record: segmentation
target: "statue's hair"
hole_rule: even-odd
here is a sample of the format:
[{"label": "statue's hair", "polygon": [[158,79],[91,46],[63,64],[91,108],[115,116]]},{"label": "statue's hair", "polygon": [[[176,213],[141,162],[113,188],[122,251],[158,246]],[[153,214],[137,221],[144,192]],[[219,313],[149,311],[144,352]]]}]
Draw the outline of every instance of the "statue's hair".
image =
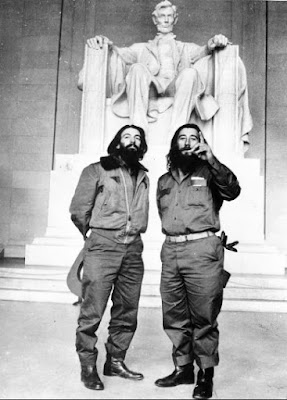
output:
[{"label": "statue's hair", "polygon": [[174,17],[175,19],[178,15],[177,11],[177,7],[174,5],[168,0],[164,0],[162,1],[156,5],[154,10],[152,14],[153,16],[157,17],[158,15],[159,10],[163,8],[171,7],[173,11],[174,15]]},{"label": "statue's hair", "polygon": [[139,151],[139,160],[141,160],[148,149],[145,137],[145,133],[143,129],[140,127],[133,125],[125,125],[118,131],[114,138],[109,145],[107,149],[108,154],[111,155],[115,155],[117,152],[117,147],[120,143],[121,139],[121,135],[124,130],[128,128],[132,128],[136,129],[140,133],[141,139],[141,143]]}]

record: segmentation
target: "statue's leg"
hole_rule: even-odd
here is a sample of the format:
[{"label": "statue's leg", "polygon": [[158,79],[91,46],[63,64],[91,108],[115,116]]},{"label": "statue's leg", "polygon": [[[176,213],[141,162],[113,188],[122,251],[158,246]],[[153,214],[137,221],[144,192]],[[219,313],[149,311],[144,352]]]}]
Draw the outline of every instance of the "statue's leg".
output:
[{"label": "statue's leg", "polygon": [[136,63],[131,66],[129,71],[126,77],[126,83],[127,87],[126,90],[128,102],[129,109],[129,113],[131,124],[142,127],[147,133],[148,129],[148,124],[147,115],[149,98],[149,94],[152,77],[147,67],[142,64]]},{"label": "statue's leg", "polygon": [[204,87],[198,72],[195,68],[186,68],[180,72],[178,76],[175,81],[175,90],[174,99],[171,118],[170,129],[170,135],[173,135],[177,128],[189,122],[190,117],[195,105],[196,96],[204,90]]}]

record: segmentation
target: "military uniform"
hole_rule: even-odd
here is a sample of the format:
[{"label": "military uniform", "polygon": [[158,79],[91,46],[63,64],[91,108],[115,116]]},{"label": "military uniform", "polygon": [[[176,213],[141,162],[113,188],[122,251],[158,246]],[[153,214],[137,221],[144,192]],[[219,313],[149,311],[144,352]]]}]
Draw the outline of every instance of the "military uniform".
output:
[{"label": "military uniform", "polygon": [[219,335],[217,317],[221,309],[223,293],[223,271],[224,251],[219,237],[214,234],[220,230],[219,211],[224,200],[230,201],[236,198],[240,192],[240,187],[236,177],[228,168],[213,157],[211,161],[201,161],[192,174],[187,174],[181,179],[176,169],[172,169],[159,178],[157,192],[157,201],[159,213],[162,221],[162,232],[167,236],[161,251],[162,268],[161,283],[160,287],[162,299],[164,329],[173,344],[173,357],[176,365],[183,366],[195,360],[201,369],[206,369],[217,365],[219,361],[218,348]]},{"label": "military uniform", "polygon": [[82,287],[82,294],[83,300],[81,307],[76,335],[76,348],[82,365],[95,365],[98,352],[95,346],[98,339],[96,333],[104,313],[109,297],[112,291],[112,304],[108,339],[106,345],[108,355],[117,359],[124,360],[126,352],[133,337],[137,324],[138,306],[144,269],[142,258],[143,245],[141,237],[141,233],[145,232],[147,227],[149,203],[149,180],[144,168],[140,163],[137,176],[132,176],[116,157],[102,157],[100,162],[92,164],[85,168],[82,173],[70,206],[71,217],[74,223],[84,236],[90,228],[92,232],[85,242]]}]

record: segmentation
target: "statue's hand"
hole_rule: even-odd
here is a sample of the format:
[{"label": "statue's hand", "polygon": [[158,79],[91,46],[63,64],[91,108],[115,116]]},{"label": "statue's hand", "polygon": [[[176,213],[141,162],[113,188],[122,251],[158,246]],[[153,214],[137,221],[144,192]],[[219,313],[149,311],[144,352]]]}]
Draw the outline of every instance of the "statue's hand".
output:
[{"label": "statue's hand", "polygon": [[210,51],[212,51],[217,48],[221,48],[225,47],[229,44],[232,44],[228,39],[227,37],[221,34],[217,34],[219,35],[216,35],[208,41],[208,47]]},{"label": "statue's hand", "polygon": [[106,43],[109,45],[107,46],[112,46],[113,44],[113,42],[111,41],[106,37],[102,35],[97,35],[93,38],[91,38],[87,40],[87,43],[89,47],[97,50],[102,49],[103,45]]}]

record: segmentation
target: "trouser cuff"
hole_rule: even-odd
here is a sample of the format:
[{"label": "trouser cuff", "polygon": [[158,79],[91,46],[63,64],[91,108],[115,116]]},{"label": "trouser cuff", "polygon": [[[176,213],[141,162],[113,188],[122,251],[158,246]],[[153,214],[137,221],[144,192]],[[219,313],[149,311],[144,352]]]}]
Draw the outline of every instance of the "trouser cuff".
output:
[{"label": "trouser cuff", "polygon": [[83,356],[79,355],[80,364],[83,366],[88,366],[90,365],[95,366],[96,364],[97,359],[97,355]]},{"label": "trouser cuff", "polygon": [[108,356],[113,357],[119,360],[124,361],[126,355],[126,351],[116,349],[112,344],[108,343],[105,344],[107,355]]},{"label": "trouser cuff", "polygon": [[193,363],[194,359],[192,355],[190,354],[186,354],[188,355],[177,356],[173,356],[174,361],[175,365],[182,366],[186,365],[187,364]]},{"label": "trouser cuff", "polygon": [[207,357],[205,356],[196,358],[196,362],[199,368],[203,370],[204,369],[205,369],[217,366],[219,363],[219,357],[218,355],[214,355],[214,356]]}]

